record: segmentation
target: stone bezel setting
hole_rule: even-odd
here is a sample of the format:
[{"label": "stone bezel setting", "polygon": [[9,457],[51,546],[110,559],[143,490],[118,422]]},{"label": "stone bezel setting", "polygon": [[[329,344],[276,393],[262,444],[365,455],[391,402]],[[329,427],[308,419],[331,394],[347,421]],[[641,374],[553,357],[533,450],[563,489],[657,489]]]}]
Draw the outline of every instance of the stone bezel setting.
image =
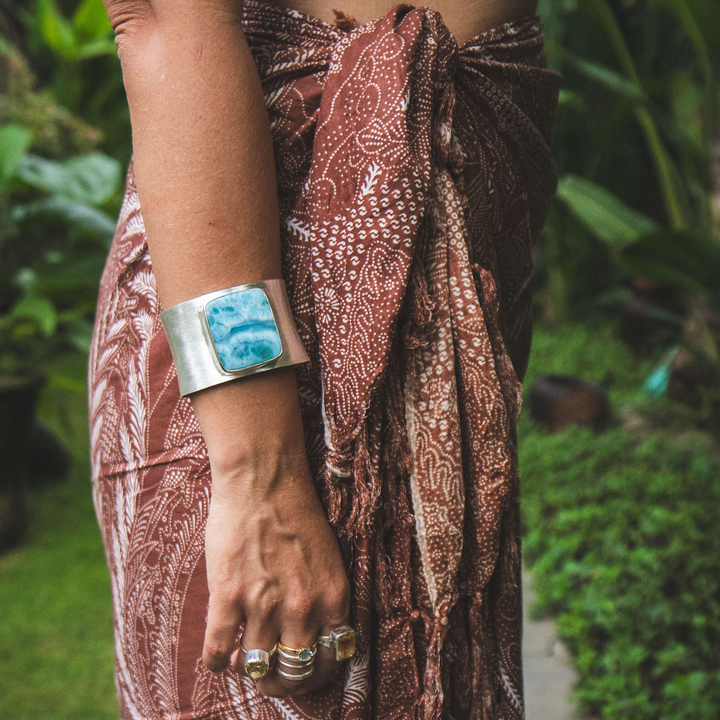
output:
[{"label": "stone bezel setting", "polygon": [[[221,372],[230,375],[268,364],[278,359],[283,353],[283,344],[278,328],[277,318],[266,292],[257,286],[222,294],[210,300],[202,307],[202,314],[204,325],[217,366]],[[253,344],[253,332],[257,336]]]},{"label": "stone bezel setting", "polygon": [[258,680],[265,676],[269,672],[270,666],[270,656],[267,651],[256,649],[246,651],[246,656],[244,666],[244,670],[247,675],[254,680]]},{"label": "stone bezel setting", "polygon": [[349,626],[343,626],[331,632],[330,635],[335,650],[336,660],[341,661],[351,658],[356,653],[356,634],[354,629]]},{"label": "stone bezel setting", "polygon": [[299,649],[297,656],[301,662],[306,663],[310,661],[314,657],[314,653],[308,646],[303,648]]}]

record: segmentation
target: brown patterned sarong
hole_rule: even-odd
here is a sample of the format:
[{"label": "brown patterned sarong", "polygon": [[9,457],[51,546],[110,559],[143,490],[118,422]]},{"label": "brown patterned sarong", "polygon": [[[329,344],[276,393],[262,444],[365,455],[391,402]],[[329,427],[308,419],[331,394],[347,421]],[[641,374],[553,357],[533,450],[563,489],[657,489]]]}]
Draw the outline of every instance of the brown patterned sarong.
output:
[{"label": "brown patterned sarong", "polygon": [[160,308],[132,173],[101,287],[89,373],[94,496],[111,574],[115,608],[116,674],[122,719],[209,718],[281,720],[478,718],[483,720],[522,719],[521,628],[518,483],[514,428],[531,335],[531,254],[557,181],[549,145],[560,77],[546,69],[540,23],[534,16],[487,31],[458,48],[437,12],[403,5],[358,28],[345,17],[334,26],[291,10],[245,0],[244,28],[263,83],[275,142],[285,276],[296,321],[312,361],[298,371],[309,459],[316,484],[344,552],[353,593],[352,622],[359,632],[359,651],[336,682],[311,696],[281,701],[260,696],[251,681],[230,670],[214,676],[200,662],[208,601],[203,546],[211,484],[206,449],[188,399],[180,399],[173,363],[159,319]]}]

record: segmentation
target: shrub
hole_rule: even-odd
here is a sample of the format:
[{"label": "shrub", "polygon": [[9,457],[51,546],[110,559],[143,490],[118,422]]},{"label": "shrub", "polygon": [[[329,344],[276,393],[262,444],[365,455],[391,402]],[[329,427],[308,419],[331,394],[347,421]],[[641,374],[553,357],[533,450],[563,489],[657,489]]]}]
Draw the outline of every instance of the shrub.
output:
[{"label": "shrub", "polygon": [[607,720],[715,720],[720,714],[720,524],[717,519],[720,502],[720,459],[703,437],[690,436],[681,447],[671,436],[657,431],[643,441],[633,439],[620,427],[602,435],[575,428],[553,436],[527,431],[520,447],[525,526],[524,554],[534,573],[539,609],[556,615],[559,631],[574,657],[580,675],[575,695],[584,710]]}]

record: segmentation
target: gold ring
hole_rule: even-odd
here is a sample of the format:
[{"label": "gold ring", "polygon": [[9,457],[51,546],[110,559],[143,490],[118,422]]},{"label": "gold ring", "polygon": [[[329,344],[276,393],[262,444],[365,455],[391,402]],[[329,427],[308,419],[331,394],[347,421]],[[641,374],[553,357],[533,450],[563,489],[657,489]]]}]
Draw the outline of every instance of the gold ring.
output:
[{"label": "gold ring", "polygon": [[293,648],[286,645],[281,642],[277,642],[277,648],[280,656],[287,659],[298,660],[304,663],[308,663],[312,661],[317,651],[317,641],[311,646],[306,646],[299,648]]},{"label": "gold ring", "polygon": [[333,647],[335,651],[336,660],[341,661],[345,660],[353,656],[356,651],[356,634],[354,629],[348,625],[343,625],[330,632],[330,635],[318,635],[316,642],[325,647]]}]

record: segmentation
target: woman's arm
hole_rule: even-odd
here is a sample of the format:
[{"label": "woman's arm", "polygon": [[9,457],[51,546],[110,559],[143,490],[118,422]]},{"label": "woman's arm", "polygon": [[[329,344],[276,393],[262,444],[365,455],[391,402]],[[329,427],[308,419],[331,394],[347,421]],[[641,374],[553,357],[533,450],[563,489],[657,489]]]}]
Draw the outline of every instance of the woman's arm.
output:
[{"label": "woman's arm", "polygon": [[[160,297],[165,308],[210,291],[243,283],[280,277],[279,225],[272,145],[265,103],[257,71],[241,29],[241,0],[104,0],[115,29],[132,120],[135,175]],[[339,550],[312,484],[305,455],[301,417],[293,369],[271,371],[204,390],[191,397],[209,451],[212,473],[212,498],[206,534],[206,553],[210,602],[203,660],[215,672],[227,667],[240,622],[247,621],[242,645],[269,649],[279,638],[291,646],[311,644],[318,629],[330,630],[348,619],[349,589]],[[329,652],[318,658],[315,675],[303,683],[284,683],[273,674],[260,681],[261,692],[278,695],[313,689],[326,681],[335,668]]]}]

